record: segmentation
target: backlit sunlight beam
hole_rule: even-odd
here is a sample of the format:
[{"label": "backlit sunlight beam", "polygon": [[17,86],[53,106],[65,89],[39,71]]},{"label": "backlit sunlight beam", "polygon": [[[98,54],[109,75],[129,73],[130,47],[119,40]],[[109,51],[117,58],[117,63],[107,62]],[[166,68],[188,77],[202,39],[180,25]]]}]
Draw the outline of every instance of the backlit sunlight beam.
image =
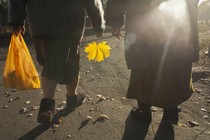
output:
[{"label": "backlit sunlight beam", "polygon": [[[172,38],[174,38],[175,37],[177,33],[176,30],[181,27],[185,30],[185,34],[183,40],[179,40],[182,41],[186,41],[186,45],[187,44],[189,36],[190,36],[190,27],[188,23],[189,23],[189,14],[187,8],[186,1],[182,0],[170,0],[166,2],[162,2],[159,6],[158,8],[161,12],[162,11],[170,17],[173,18],[175,18],[177,22],[173,22],[175,23],[171,25],[173,26],[170,26],[170,30],[168,33],[168,39],[166,40],[165,47],[162,57],[161,62],[159,67],[158,72],[156,79],[157,83],[154,85],[156,85],[156,89],[158,89],[160,84],[161,78],[163,74],[162,71],[167,54],[169,47],[171,43]],[[186,46],[181,46],[184,47]],[[179,41],[178,39],[177,41]],[[184,42],[183,44],[185,44]],[[179,47],[181,47],[180,45]]]},{"label": "backlit sunlight beam", "polygon": [[[182,37],[184,38],[177,38],[177,41],[183,42],[183,46],[176,46],[175,44],[175,47],[180,47],[180,49],[183,47],[187,46],[187,42],[188,43],[191,31],[189,24],[190,23],[189,19],[189,15],[186,2],[184,1],[186,0],[168,0],[170,1],[165,1],[159,4],[159,5],[151,14],[163,16],[166,16],[163,18],[161,19],[166,21],[160,23],[165,25],[163,25],[159,26],[165,28],[165,32],[159,33],[161,34],[165,34],[164,37],[166,37],[164,49],[157,75],[156,79],[156,89],[158,89],[160,84],[161,78],[163,74],[162,71],[166,58],[168,54],[169,47],[174,43],[174,38],[176,38],[178,33],[182,34]],[[182,30],[181,31],[183,32],[176,32],[178,31]],[[157,23],[157,27],[158,29],[158,25]]]}]

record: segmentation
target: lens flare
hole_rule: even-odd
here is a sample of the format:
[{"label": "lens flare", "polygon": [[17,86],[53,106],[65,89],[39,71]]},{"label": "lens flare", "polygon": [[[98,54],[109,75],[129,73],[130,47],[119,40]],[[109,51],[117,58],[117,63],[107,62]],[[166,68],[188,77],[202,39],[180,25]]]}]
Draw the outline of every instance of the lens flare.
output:
[{"label": "lens flare", "polygon": [[158,10],[163,12],[168,15],[169,15],[173,16],[172,15],[176,18],[180,18],[184,16],[185,14],[186,16],[186,9],[187,11],[186,2],[183,0],[168,0],[170,1],[165,1],[159,4],[158,9]]},{"label": "lens flare", "polygon": [[166,9],[166,8],[168,4],[168,2],[166,1],[164,2],[163,2],[159,5],[158,9],[162,11],[162,10]]}]

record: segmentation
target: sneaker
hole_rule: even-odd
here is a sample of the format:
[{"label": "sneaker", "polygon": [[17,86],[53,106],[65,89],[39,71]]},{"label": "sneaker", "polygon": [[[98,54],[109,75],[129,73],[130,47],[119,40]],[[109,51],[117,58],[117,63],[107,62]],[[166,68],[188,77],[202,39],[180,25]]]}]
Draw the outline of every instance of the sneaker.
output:
[{"label": "sneaker", "polygon": [[172,125],[176,125],[178,123],[179,119],[178,113],[179,111],[178,107],[170,109],[164,109],[164,113],[162,119],[163,123],[165,124]]},{"label": "sneaker", "polygon": [[141,109],[137,107],[133,107],[130,113],[131,117],[135,118],[135,119],[139,120],[144,123],[151,123],[152,118],[151,111],[150,110],[146,111],[142,111]]},{"label": "sneaker", "polygon": [[41,100],[39,111],[37,121],[40,123],[52,123],[53,117],[55,106],[55,100],[50,98],[45,98]]}]

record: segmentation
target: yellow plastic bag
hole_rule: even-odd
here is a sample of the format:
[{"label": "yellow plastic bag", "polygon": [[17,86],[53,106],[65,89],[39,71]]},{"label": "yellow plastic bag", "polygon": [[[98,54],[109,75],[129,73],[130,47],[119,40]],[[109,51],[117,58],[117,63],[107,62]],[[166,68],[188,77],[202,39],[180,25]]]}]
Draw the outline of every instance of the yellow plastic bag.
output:
[{"label": "yellow plastic bag", "polygon": [[39,75],[35,67],[32,59],[29,52],[24,40],[21,34],[18,34],[17,36],[14,34],[12,34],[8,52],[6,60],[6,63],[4,68],[3,81],[4,86],[13,88],[18,89],[29,89],[40,88],[40,84]]}]

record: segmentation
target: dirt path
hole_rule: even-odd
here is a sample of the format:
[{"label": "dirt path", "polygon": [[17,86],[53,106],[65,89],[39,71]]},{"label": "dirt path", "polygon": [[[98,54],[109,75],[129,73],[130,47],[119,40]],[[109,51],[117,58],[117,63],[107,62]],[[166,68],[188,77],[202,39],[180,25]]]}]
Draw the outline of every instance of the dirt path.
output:
[{"label": "dirt path", "polygon": [[[157,108],[157,111],[153,112],[153,120],[151,124],[142,124],[137,121],[130,118],[129,114],[131,107],[136,105],[136,101],[125,99],[129,78],[130,71],[127,69],[124,58],[123,45],[123,40],[120,40],[112,38],[110,33],[105,33],[103,37],[99,41],[107,41],[112,48],[110,57],[101,63],[93,62],[88,61],[84,52],[84,46],[96,39],[95,36],[90,32],[88,32],[83,41],[81,49],[81,77],[78,89],[78,93],[82,93],[88,96],[87,101],[80,107],[69,115],[64,118],[61,124],[58,125],[58,128],[54,128],[50,126],[39,125],[36,121],[38,111],[36,110],[23,114],[19,112],[22,107],[28,107],[31,105],[39,106],[39,102],[42,97],[40,90],[20,91],[13,92],[9,97],[5,93],[12,90],[5,88],[0,84],[0,136],[0,140],[11,140],[18,139],[22,140],[37,139],[50,140],[54,139],[59,140],[67,139],[76,140],[119,140],[123,138],[126,140],[139,140],[143,139],[150,140],[155,139],[168,140],[184,140],[182,139],[191,140],[193,139],[206,140],[210,139],[210,103],[207,103],[207,97],[210,96],[210,69],[206,56],[202,56],[202,62],[196,63],[193,69],[193,80],[196,90],[190,100],[181,105],[180,122],[179,126],[169,127],[161,125],[162,109]],[[59,84],[56,91],[56,107],[65,100],[65,87]],[[6,52],[7,48],[0,46],[0,74],[3,75],[3,68],[5,61]],[[208,28],[204,26],[200,34],[200,41],[210,38]],[[27,43],[30,49],[32,55],[35,61],[35,54],[33,42],[29,40]],[[108,120],[101,121],[97,121],[97,118],[103,114],[107,115]],[[189,121],[195,121],[200,125],[193,127],[189,124]],[[21,98],[11,102],[8,101],[17,97],[17,96],[21,96]],[[99,101],[99,96],[104,96],[106,100]],[[41,72],[41,67],[36,64],[38,71]],[[204,52],[207,48],[204,44],[202,50]],[[30,101],[30,104],[26,105],[25,101]],[[6,104],[9,108],[3,109],[3,108]],[[93,118],[87,121],[87,116]],[[28,117],[31,112],[32,116]]]}]

